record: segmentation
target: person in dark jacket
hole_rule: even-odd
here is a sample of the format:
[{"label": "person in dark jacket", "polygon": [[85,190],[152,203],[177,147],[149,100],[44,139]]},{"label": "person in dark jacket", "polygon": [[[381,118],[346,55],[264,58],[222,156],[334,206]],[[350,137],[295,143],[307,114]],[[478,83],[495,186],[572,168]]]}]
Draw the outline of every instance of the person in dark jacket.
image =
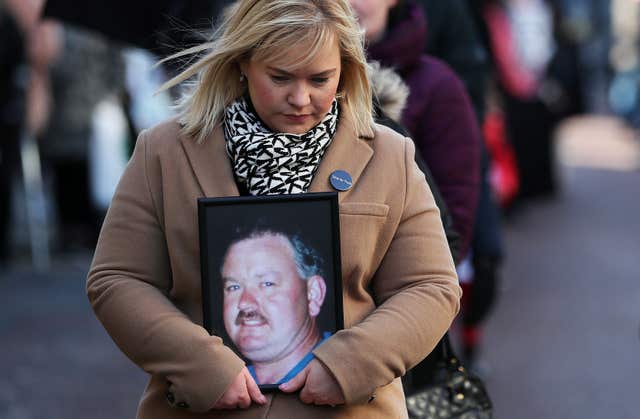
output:
[{"label": "person in dark jacket", "polygon": [[[488,35],[479,2],[475,0],[450,0],[445,2],[436,0],[418,0],[424,9],[428,28],[427,41],[424,52],[446,61],[463,81],[469,93],[479,122],[483,124],[486,118],[485,107],[487,100],[487,87],[491,72],[490,48]],[[468,275],[460,281],[464,291],[461,321],[461,346],[465,362],[468,367],[474,367],[482,334],[482,325],[495,304],[500,276],[500,269],[504,255],[502,239],[501,213],[489,183],[489,170],[492,163],[488,150],[481,140],[482,154],[481,189],[476,216],[476,222],[471,243]]]},{"label": "person in dark jacket", "polygon": [[133,2],[125,0],[97,0],[89,2],[79,2],[71,0],[47,0],[42,15],[98,32],[114,40],[134,45],[161,54],[173,51],[177,44],[194,43],[193,32],[184,28],[200,28],[211,27],[211,16],[217,16],[231,0],[146,0]]},{"label": "person in dark jacket", "polygon": [[479,120],[483,120],[487,82],[490,70],[488,51],[483,41],[472,12],[466,0],[418,0],[425,12],[428,34],[424,52],[440,59],[447,63],[461,79],[465,85]]},{"label": "person in dark jacket", "polygon": [[426,39],[426,21],[421,7],[414,0],[351,0],[351,4],[365,30],[369,58],[380,62],[382,66],[394,68],[410,88],[406,107],[402,114],[401,122],[409,131],[432,174],[452,215],[455,230],[460,234],[460,245],[457,263],[466,255],[472,238],[480,184],[480,134],[476,119],[467,94],[461,81],[446,64],[422,53]]},{"label": "person in dark jacket", "polygon": [[[409,89],[398,74],[391,69],[380,67],[379,62],[371,62],[369,74],[374,95],[375,119],[377,123],[387,126],[407,137],[411,136],[407,129],[401,124],[400,119],[409,94]],[[430,170],[420,153],[415,153],[415,159],[416,163],[425,176],[427,182],[434,196],[435,203],[438,207],[445,234],[453,259],[457,261],[460,244],[460,236],[453,226],[453,219],[441,194]]]},{"label": "person in dark jacket", "polygon": [[9,248],[9,233],[12,191],[11,186],[14,173],[17,169],[19,158],[19,138],[22,126],[25,109],[25,90],[18,82],[18,76],[25,60],[25,33],[16,12],[7,6],[4,2],[0,2],[0,56],[0,238],[0,264],[4,264],[8,258]]},{"label": "person in dark jacket", "polygon": [[11,240],[10,235],[12,184],[20,168],[20,154],[21,140],[24,135],[36,136],[43,131],[47,123],[49,111],[49,91],[48,74],[49,66],[56,56],[59,46],[57,42],[57,25],[50,21],[38,21],[38,15],[42,4],[41,0],[28,1],[20,0],[0,0],[0,195],[0,264],[9,259]]},{"label": "person in dark jacket", "polygon": [[[351,4],[358,16],[368,42],[368,57],[386,67],[394,68],[409,88],[409,95],[404,109],[401,113],[400,122],[410,133],[436,184],[453,219],[453,228],[459,235],[459,243],[455,260],[457,264],[465,257],[471,242],[480,187],[480,133],[470,100],[461,81],[446,64],[422,53],[426,39],[426,21],[421,7],[414,1],[392,0],[351,0]],[[437,348],[428,357],[411,370],[411,375],[405,382],[405,392],[412,394],[432,381],[439,352]]]}]

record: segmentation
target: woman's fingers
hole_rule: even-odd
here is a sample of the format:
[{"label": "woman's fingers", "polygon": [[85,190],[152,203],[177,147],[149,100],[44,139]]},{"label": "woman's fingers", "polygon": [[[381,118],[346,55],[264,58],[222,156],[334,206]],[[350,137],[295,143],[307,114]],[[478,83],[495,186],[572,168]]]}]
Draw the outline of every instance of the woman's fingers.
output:
[{"label": "woman's fingers", "polygon": [[233,381],[229,387],[218,401],[213,407],[215,409],[226,409],[247,408],[251,405],[252,397],[249,393],[247,382],[248,381],[247,376],[255,386],[255,382],[248,371],[246,366]]},{"label": "woman's fingers", "polygon": [[250,399],[259,404],[265,404],[267,400],[265,396],[261,392],[257,384],[251,375],[247,370],[245,376],[245,381],[247,389]]},{"label": "woman's fingers", "polygon": [[345,403],[341,388],[335,379],[322,363],[314,359],[308,366],[305,384],[300,394],[300,400],[305,403],[309,404],[324,405],[329,405],[333,406]]},{"label": "woman's fingers", "polygon": [[244,409],[248,408],[251,404],[252,399],[247,391],[245,391],[244,394],[240,394],[238,395],[238,399],[236,405],[239,408]]},{"label": "woman's fingers", "polygon": [[279,388],[281,391],[288,393],[294,392],[300,390],[305,385],[307,376],[308,375],[309,365],[306,366],[306,367],[290,380],[280,385]]}]

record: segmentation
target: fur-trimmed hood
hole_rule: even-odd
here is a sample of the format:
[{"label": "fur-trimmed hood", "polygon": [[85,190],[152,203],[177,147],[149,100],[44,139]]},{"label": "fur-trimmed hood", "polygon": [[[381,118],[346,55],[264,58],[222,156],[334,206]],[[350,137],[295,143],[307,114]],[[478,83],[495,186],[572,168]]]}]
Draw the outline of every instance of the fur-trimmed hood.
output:
[{"label": "fur-trimmed hood", "polygon": [[381,111],[387,116],[393,120],[399,123],[409,95],[409,87],[393,69],[382,67],[378,61],[370,61],[369,77],[372,85],[373,92]]}]

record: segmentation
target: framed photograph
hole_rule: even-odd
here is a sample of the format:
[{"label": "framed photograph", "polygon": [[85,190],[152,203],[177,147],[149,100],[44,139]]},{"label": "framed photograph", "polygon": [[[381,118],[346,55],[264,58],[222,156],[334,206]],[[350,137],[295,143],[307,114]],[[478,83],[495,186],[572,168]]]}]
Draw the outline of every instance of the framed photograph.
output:
[{"label": "framed photograph", "polygon": [[198,198],[203,314],[204,327],[213,335],[218,336],[245,361],[252,375],[263,391],[277,390],[278,386],[294,377],[313,359],[312,350],[337,331],[343,328],[343,316],[338,198],[336,192],[287,195],[211,198]]}]

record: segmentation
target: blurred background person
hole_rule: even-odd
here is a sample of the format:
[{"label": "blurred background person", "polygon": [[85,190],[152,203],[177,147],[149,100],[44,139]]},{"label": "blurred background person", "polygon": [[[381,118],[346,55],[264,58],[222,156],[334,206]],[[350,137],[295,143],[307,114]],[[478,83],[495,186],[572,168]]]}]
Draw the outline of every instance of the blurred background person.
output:
[{"label": "blurred background person", "polygon": [[5,0],[1,0],[0,5],[0,58],[0,266],[5,263],[8,256],[9,246],[9,224],[12,193],[11,186],[13,177],[19,158],[19,143],[24,114],[25,89],[20,89],[18,78],[25,60],[26,28],[16,1],[8,4]]},{"label": "blurred background person", "polygon": [[515,198],[509,202],[508,209],[531,198],[553,196],[557,188],[553,147],[553,136],[558,123],[564,118],[584,111],[583,85],[578,69],[580,61],[576,45],[570,38],[563,20],[560,5],[546,0],[483,0],[475,2],[476,12],[480,15],[494,70],[494,84],[498,94],[494,96],[503,118],[507,137],[516,157],[519,185]]},{"label": "blurred background person", "polygon": [[[480,140],[480,190],[469,252],[458,268],[459,278],[464,291],[460,319],[461,332],[459,338],[462,354],[466,366],[477,370],[475,363],[480,346],[482,333],[482,326],[495,304],[504,252],[502,240],[501,212],[497,205],[495,193],[501,192],[504,176],[500,176],[501,182],[496,185],[494,172],[504,168],[502,154],[497,156],[487,148],[487,137]],[[481,31],[477,17],[469,0],[453,0],[446,2],[430,0],[420,0],[427,22],[427,40],[424,46],[425,53],[439,58],[449,64],[463,82],[471,99],[478,123],[484,128],[481,136],[486,137],[484,126],[487,119],[493,116],[486,113],[487,103],[489,99],[487,87],[490,74],[490,63],[489,50]],[[500,143],[507,152],[510,150],[506,142]],[[512,167],[515,171],[515,162]]]},{"label": "blurred background person", "polygon": [[[396,70],[409,88],[408,98],[401,114],[400,121],[416,144],[417,149],[429,170],[447,208],[451,215],[453,228],[460,236],[456,264],[467,258],[472,239],[480,190],[481,143],[478,122],[463,83],[445,63],[423,53],[427,37],[427,23],[421,6],[413,0],[350,0],[365,33],[368,57],[383,66]],[[433,379],[435,364],[441,351],[435,349],[432,355],[412,369],[410,380],[404,381],[410,393],[430,383]]]},{"label": "blurred background person", "polygon": [[[611,34],[610,38],[611,50],[607,59],[610,64],[611,72],[611,81],[606,95],[609,108],[617,115],[623,118],[637,130],[640,126],[640,3],[621,0],[612,0],[611,5]],[[593,31],[598,30],[592,25],[586,26]]]},{"label": "blurred background person", "polygon": [[[205,40],[205,33],[209,32],[224,8],[230,4],[233,0],[158,0],[154,1],[96,0],[89,3],[81,3],[71,0],[47,0],[42,15],[62,20],[68,24],[95,32],[114,41],[145,49],[157,56],[164,57]],[[172,75],[180,70],[180,60],[175,64],[170,62],[163,65]]]},{"label": "blurred background person", "polygon": [[62,36],[63,50],[51,69],[51,90],[54,104],[48,128],[39,137],[40,148],[51,187],[57,218],[57,250],[67,252],[71,250],[92,249],[95,244],[103,216],[92,199],[90,179],[89,145],[92,132],[92,114],[101,100],[110,95],[123,98],[125,93],[124,64],[121,47],[112,43],[97,35],[65,25]]},{"label": "blurred background person", "polygon": [[2,37],[0,49],[0,219],[0,236],[2,240],[0,247],[0,264],[6,261],[9,256],[11,241],[10,221],[12,208],[12,199],[15,192],[12,188],[20,167],[20,144],[22,135],[37,136],[43,132],[49,119],[51,104],[49,69],[60,49],[59,26],[50,20],[39,21],[39,14],[44,2],[40,0],[6,0],[0,3],[0,30]]},{"label": "blurred background person", "polygon": [[420,6],[412,0],[352,0],[351,3],[365,32],[368,57],[385,67],[394,68],[409,87],[409,95],[401,117],[402,124],[406,127],[430,170],[452,215],[454,226],[461,237],[459,260],[466,255],[471,241],[479,190],[480,140],[478,125],[467,94],[459,79],[447,65],[436,59],[423,55],[422,48],[426,39],[426,21]]},{"label": "blurred background person", "polygon": [[[395,68],[413,88],[402,118],[417,143],[428,166],[434,165],[434,182],[444,189],[443,196],[449,206],[453,205],[453,226],[461,235],[461,253],[457,256],[459,279],[464,290],[459,339],[466,365],[473,367],[481,340],[481,326],[493,308],[497,296],[499,271],[503,256],[500,213],[495,202],[489,181],[491,161],[477,127],[483,121],[486,98],[486,86],[489,74],[489,63],[485,45],[476,25],[472,12],[466,2],[454,0],[450,2],[417,1],[384,2],[389,13],[386,20],[380,17],[385,7],[372,7],[376,12],[364,9],[368,6],[376,6],[374,2],[353,2],[356,12],[360,9],[371,15],[360,18],[363,25],[377,25],[382,28],[380,40],[368,34],[370,56],[383,64]],[[415,387],[426,384],[430,380],[432,364],[426,362],[413,371]],[[463,78],[467,93],[451,70],[433,57],[421,55],[423,50],[432,53],[447,61]],[[474,109],[469,108],[467,94],[471,97]],[[472,153],[464,148],[471,147]]]},{"label": "blurred background person", "polygon": [[20,168],[20,136],[26,134],[37,139],[37,153],[42,159],[43,200],[46,224],[42,225],[55,253],[68,254],[93,248],[105,212],[118,179],[133,149],[133,144],[139,131],[172,114],[167,94],[152,94],[167,78],[161,70],[151,68],[157,59],[146,51],[121,45],[95,31],[89,30],[65,20],[62,25],[48,17],[39,22],[38,15],[51,3],[43,0],[7,0],[2,6],[2,26],[3,34],[2,53],[1,123],[3,132],[1,169],[3,174],[0,208],[0,227],[3,239],[0,251],[0,258],[6,259],[14,250],[16,258],[24,241],[34,239],[18,229],[9,228],[12,216],[21,222],[32,215],[22,211],[24,199],[12,203],[14,197],[29,199],[19,190],[11,190]]}]

